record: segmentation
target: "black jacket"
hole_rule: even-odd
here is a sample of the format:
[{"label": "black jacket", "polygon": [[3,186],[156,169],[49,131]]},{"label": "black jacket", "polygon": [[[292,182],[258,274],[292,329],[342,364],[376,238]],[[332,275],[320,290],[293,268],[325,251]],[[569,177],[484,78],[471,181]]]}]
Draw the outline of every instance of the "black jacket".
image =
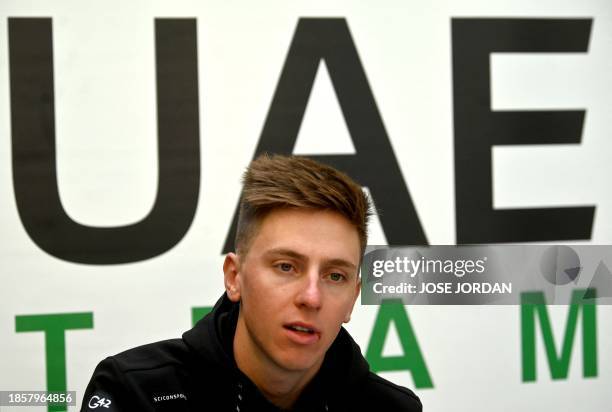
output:
[{"label": "black jacket", "polygon": [[[233,357],[232,345],[239,307],[224,296],[217,303],[212,312],[197,323],[194,328],[184,333],[182,339],[173,339],[138,347],[105,359],[98,365],[86,390],[81,411],[109,412],[170,411],[174,412],[189,411],[276,412],[280,410],[268,401],[250,380],[237,367]],[[392,383],[372,373],[358,346],[343,327],[328,351],[320,371],[304,390],[294,406],[293,411],[422,411],[419,398],[410,390]]]}]

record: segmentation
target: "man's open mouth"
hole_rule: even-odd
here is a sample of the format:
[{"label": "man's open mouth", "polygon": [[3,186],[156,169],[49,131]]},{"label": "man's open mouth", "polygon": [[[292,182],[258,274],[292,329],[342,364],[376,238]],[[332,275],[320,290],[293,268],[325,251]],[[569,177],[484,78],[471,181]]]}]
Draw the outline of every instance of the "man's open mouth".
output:
[{"label": "man's open mouth", "polygon": [[284,327],[290,330],[303,333],[310,334],[318,334],[318,330],[308,325],[298,324],[286,324],[288,325],[284,325]]},{"label": "man's open mouth", "polygon": [[299,326],[290,325],[286,327],[295,331],[307,333],[314,333],[314,330],[312,329],[307,328]]}]

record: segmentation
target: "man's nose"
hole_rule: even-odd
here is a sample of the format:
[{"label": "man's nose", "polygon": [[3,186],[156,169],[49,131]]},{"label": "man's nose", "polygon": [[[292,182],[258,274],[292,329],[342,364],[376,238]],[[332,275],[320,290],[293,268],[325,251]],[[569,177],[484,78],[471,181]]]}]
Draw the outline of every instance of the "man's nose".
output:
[{"label": "man's nose", "polygon": [[299,290],[296,299],[296,305],[318,310],[321,306],[322,300],[322,295],[320,278],[318,272],[313,270],[305,276],[304,281]]}]

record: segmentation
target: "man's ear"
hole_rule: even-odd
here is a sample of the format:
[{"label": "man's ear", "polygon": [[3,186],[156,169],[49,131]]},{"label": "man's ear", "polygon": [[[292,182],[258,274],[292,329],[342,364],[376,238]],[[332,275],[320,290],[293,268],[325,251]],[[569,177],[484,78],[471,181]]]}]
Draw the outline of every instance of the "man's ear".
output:
[{"label": "man's ear", "polygon": [[241,292],[240,283],[241,279],[240,274],[240,264],[239,257],[234,253],[228,253],[225,258],[223,266],[224,276],[224,282],[228,298],[233,302],[240,302],[240,290]]},{"label": "man's ear", "polygon": [[360,276],[357,280],[355,289],[355,293],[353,299],[352,304],[350,308],[343,321],[344,323],[348,323],[350,321],[352,312],[358,296],[359,296],[360,291],[361,287],[361,279]]}]

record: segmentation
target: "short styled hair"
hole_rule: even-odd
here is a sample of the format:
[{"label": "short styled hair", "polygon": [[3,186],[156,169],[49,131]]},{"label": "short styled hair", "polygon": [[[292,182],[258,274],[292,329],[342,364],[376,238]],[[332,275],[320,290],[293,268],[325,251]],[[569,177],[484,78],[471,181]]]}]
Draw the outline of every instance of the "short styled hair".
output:
[{"label": "short styled hair", "polygon": [[243,186],[235,243],[238,254],[246,254],[262,220],[272,210],[282,208],[300,208],[318,210],[328,210],[337,212],[350,221],[356,229],[359,237],[362,255],[367,243],[367,228],[369,218],[372,214],[372,204],[359,184],[343,173],[334,168],[305,157],[264,154],[253,160],[247,168],[242,178]]}]

